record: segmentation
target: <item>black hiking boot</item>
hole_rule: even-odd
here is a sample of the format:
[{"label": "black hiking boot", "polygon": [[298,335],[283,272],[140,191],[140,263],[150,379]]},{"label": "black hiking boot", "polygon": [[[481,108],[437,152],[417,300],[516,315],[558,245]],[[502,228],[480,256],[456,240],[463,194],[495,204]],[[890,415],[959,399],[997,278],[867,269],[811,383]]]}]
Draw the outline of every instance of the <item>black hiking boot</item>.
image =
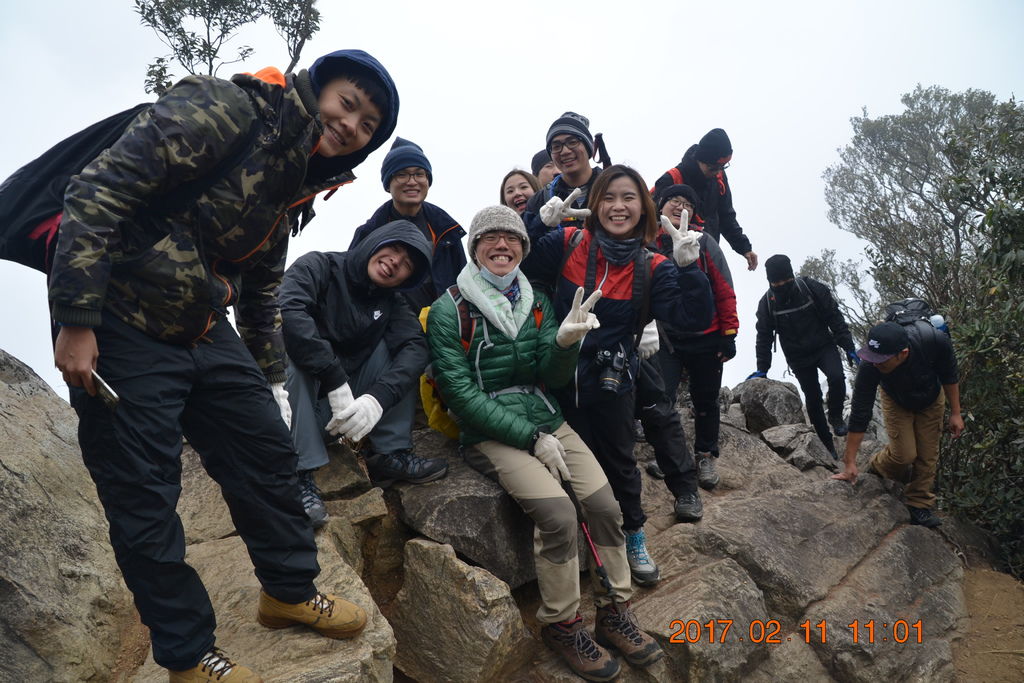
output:
[{"label": "black hiking boot", "polygon": [[922,508],[907,506],[910,516],[910,523],[914,525],[919,525],[930,529],[939,527],[942,523],[941,519],[929,508]]},{"label": "black hiking boot", "polygon": [[621,667],[618,661],[602,647],[596,643],[591,635],[584,627],[582,618],[577,615],[576,619],[545,625],[541,630],[541,637],[543,642],[561,657],[573,672],[588,681],[611,681],[617,677]]},{"label": "black hiking boot", "polygon": [[448,473],[448,463],[442,459],[427,459],[419,457],[411,450],[403,450],[384,454],[373,454],[365,458],[370,477],[374,484],[382,488],[387,488],[397,481],[415,484],[422,484],[442,478]]},{"label": "black hiking boot", "polygon": [[608,605],[597,609],[595,634],[598,644],[610,650],[618,650],[632,664],[644,667],[662,659],[665,653],[655,639],[639,628],[636,619],[627,602]]},{"label": "black hiking boot", "polygon": [[653,461],[646,464],[646,470],[649,476],[653,478],[661,480],[665,479],[665,475],[663,471],[660,467],[657,462]]},{"label": "black hiking boot", "polygon": [[301,491],[301,502],[313,528],[318,529],[324,526],[329,518],[320,491],[316,485],[313,476],[314,470],[301,470],[297,472]]},{"label": "black hiking boot", "polygon": [[687,523],[701,521],[703,514],[703,506],[699,493],[695,492],[682,495],[675,500],[674,510],[677,521]]}]

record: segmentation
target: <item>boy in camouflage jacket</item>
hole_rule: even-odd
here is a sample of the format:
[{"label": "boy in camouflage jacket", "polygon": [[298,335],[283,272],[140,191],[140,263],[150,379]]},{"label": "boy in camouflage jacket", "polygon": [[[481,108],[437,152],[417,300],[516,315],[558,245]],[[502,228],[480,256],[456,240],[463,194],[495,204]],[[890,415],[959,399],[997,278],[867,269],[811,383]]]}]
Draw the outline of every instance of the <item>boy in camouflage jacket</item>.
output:
[{"label": "boy in camouflage jacket", "polygon": [[[193,75],[176,84],[131,124],[121,138],[69,182],[49,291],[53,320],[60,326],[54,360],[71,388],[71,402],[80,418],[78,441],[109,521],[112,548],[143,621],[150,629],[155,661],[170,670],[171,681],[258,680],[215,648],[213,607],[198,575],[184,561],[184,536],[174,508],[180,491],[181,440],[183,433],[201,455],[208,472],[219,484],[262,586],[257,618],[271,629],[306,622],[328,637],[353,637],[364,627],[364,609],[318,591],[313,582],[319,571],[312,531],[302,507],[295,472],[296,458],[288,430],[290,411],[284,389],[285,360],[277,293],[283,275],[288,239],[309,220],[314,195],[354,180],[351,170],[387,139],[395,128],[399,103],[395,86],[386,70],[371,55],[353,50],[330,53],[296,75],[268,69],[226,80]],[[220,175],[189,205],[156,208],[164,193],[207,175]],[[121,399],[113,409],[98,398],[93,373],[101,375]],[[238,334],[224,317],[234,305]],[[239,161],[227,171],[219,166],[235,155]]]}]

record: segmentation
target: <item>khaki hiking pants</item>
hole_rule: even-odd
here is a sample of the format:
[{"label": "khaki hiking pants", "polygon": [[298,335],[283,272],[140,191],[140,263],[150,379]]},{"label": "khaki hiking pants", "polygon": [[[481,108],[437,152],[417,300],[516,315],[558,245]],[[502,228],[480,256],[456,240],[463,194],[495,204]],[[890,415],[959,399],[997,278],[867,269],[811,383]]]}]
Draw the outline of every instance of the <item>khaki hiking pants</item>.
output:
[{"label": "khaki hiking pants", "polygon": [[936,500],[933,490],[938,458],[939,441],[943,425],[945,396],[942,390],[931,405],[919,411],[910,411],[898,405],[885,391],[881,389],[881,401],[886,433],[890,442],[872,458],[872,465],[883,477],[905,482],[904,496],[907,506],[918,508],[932,508]]},{"label": "khaki hiking pants", "polygon": [[[579,561],[577,542],[578,521],[574,505],[560,484],[539,460],[527,452],[490,439],[465,449],[465,460],[474,468],[498,482],[517,502],[534,522],[534,559],[542,603],[537,613],[538,621],[547,624],[575,617],[580,604]],[[589,449],[566,422],[552,433],[563,446],[573,489],[582,506],[592,538],[607,572],[618,601],[630,600],[632,596],[631,578],[626,555],[621,512],[604,472]],[[595,573],[591,571],[596,603],[600,606],[609,605],[610,599],[603,593]]]}]

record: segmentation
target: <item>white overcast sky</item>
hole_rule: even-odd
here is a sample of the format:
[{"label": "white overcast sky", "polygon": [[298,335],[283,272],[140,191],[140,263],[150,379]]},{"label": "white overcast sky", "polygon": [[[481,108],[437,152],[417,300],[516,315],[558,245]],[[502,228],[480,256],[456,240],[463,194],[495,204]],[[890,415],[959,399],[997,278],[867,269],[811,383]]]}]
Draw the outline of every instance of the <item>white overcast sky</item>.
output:
[{"label": "white overcast sky", "polygon": [[[1003,99],[1024,94],[1024,3],[1018,0],[807,2],[646,1],[534,2],[346,2],[321,0],[322,28],[304,50],[301,66],[334,49],[361,48],[376,56],[392,72],[402,99],[397,134],[421,144],[433,166],[434,184],[428,197],[467,227],[477,209],[497,202],[500,178],[515,165],[527,169],[551,122],[567,109],[589,116],[593,133],[603,132],[613,161],[631,164],[651,183],[710,128],[723,127],[731,137],[735,151],[730,176],[738,218],[762,260],[775,253],[788,253],[796,266],[825,248],[837,248],[844,258],[862,255],[862,243],[828,223],[821,174],[851,137],[850,118],[866,107],[871,116],[900,112],[899,97],[920,83],[956,89],[985,88]],[[143,91],[144,70],[153,57],[168,53],[153,32],[140,25],[130,0],[24,2],[0,0],[0,63],[5,64],[0,180],[66,136],[109,114],[151,98]],[[16,264],[0,261],[0,277],[5,293],[0,326],[0,347],[29,364],[64,397],[68,391],[52,366],[44,276]],[[355,170],[361,178],[318,206],[318,217],[290,247],[290,260],[310,250],[345,250],[355,229],[388,197],[380,186],[379,168],[390,142]],[[763,267],[750,274],[726,245],[739,296],[739,355],[726,366],[725,384],[734,385],[754,370],[754,312],[766,285]],[[239,40],[256,48],[247,64],[226,66],[221,75],[288,63],[283,45],[267,23],[243,32]],[[770,376],[781,379],[786,363],[777,353]]]}]

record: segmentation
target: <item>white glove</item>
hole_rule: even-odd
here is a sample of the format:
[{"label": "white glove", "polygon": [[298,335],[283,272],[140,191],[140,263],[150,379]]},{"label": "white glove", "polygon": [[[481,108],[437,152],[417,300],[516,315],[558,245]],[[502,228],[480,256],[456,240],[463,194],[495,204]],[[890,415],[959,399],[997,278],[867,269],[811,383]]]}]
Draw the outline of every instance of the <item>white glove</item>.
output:
[{"label": "white glove", "polygon": [[660,340],[656,321],[653,320],[645,326],[642,332],[638,349],[641,360],[645,360],[657,353],[660,347]]},{"label": "white glove", "polygon": [[326,431],[336,436],[340,429],[341,416],[344,410],[350,406],[354,401],[354,397],[351,388],[347,382],[341,386],[329,392],[327,396],[332,415],[331,419],[326,426]]},{"label": "white glove", "polygon": [[584,218],[590,215],[591,211],[585,208],[581,209],[572,208],[572,204],[582,193],[581,188],[576,188],[563,200],[555,195],[540,208],[540,216],[543,223],[549,227],[556,227],[565,219],[569,217],[580,218]]},{"label": "white glove", "polygon": [[284,382],[274,383],[270,384],[274,398],[277,403],[283,420],[290,430],[291,425],[292,415],[290,404],[288,398],[288,392],[286,391]]},{"label": "white glove", "polygon": [[559,440],[551,434],[542,433],[534,445],[534,455],[549,471],[557,481],[569,481],[570,475],[564,460],[565,450]]},{"label": "white glove", "polygon": [[582,302],[584,289],[580,286],[576,291],[572,305],[556,334],[556,344],[563,349],[567,349],[581,341],[588,331],[600,327],[600,323],[595,314],[590,312],[593,307],[602,295],[601,289],[594,291],[586,301]]},{"label": "white glove", "polygon": [[680,229],[675,228],[667,217],[661,216],[661,226],[672,239],[673,243],[673,257],[678,267],[685,267],[696,261],[700,254],[699,236],[696,232],[687,230],[688,212],[684,210],[680,219]]},{"label": "white glove", "polygon": [[364,394],[357,398],[336,418],[339,422],[338,431],[335,436],[343,435],[354,442],[359,442],[369,433],[381,418],[383,411],[378,401],[372,395]]}]

